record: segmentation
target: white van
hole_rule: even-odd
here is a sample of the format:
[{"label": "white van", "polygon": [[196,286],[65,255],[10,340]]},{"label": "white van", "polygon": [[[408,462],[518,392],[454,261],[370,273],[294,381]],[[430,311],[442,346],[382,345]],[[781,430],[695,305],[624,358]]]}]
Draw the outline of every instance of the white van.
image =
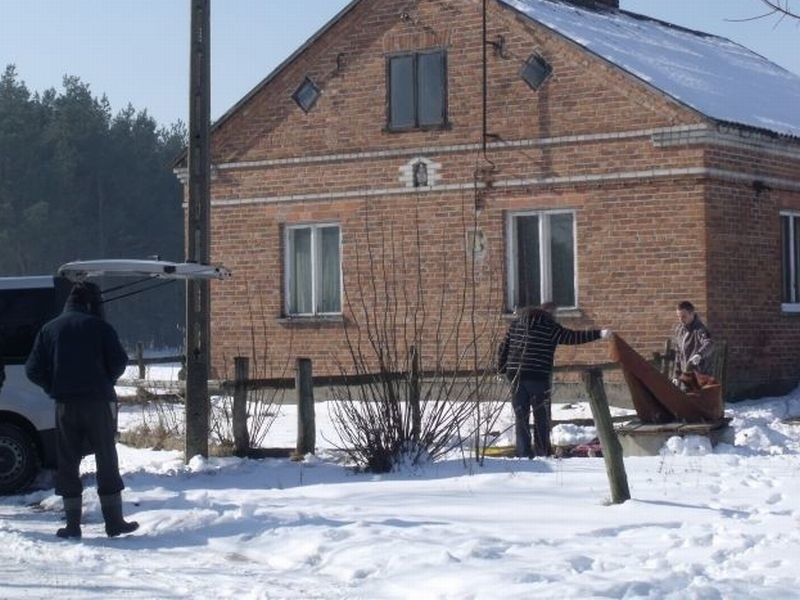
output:
[{"label": "white van", "polygon": [[190,263],[175,263],[157,260],[99,260],[68,263],[61,267],[56,276],[0,277],[0,350],[5,368],[5,380],[0,389],[0,495],[23,491],[33,480],[42,467],[55,468],[55,413],[53,400],[26,378],[24,366],[36,335],[42,326],[61,312],[73,282],[97,276],[136,277],[167,279],[226,279],[231,273],[223,267]]}]

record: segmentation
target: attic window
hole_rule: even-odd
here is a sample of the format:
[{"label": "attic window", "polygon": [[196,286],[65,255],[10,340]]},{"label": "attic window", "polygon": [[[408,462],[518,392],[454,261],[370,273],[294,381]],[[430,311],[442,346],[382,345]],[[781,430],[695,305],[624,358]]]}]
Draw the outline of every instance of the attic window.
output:
[{"label": "attic window", "polygon": [[530,56],[521,70],[520,75],[525,82],[534,90],[538,90],[541,86],[548,78],[552,72],[552,66],[540,56],[535,53]]},{"label": "attic window", "polygon": [[306,77],[302,83],[294,93],[292,97],[304,112],[308,113],[317,101],[321,93],[319,88],[310,78]]},{"label": "attic window", "polygon": [[436,49],[389,56],[387,62],[387,87],[388,131],[407,131],[417,129],[445,128],[447,120],[447,71],[446,54],[444,50]]}]

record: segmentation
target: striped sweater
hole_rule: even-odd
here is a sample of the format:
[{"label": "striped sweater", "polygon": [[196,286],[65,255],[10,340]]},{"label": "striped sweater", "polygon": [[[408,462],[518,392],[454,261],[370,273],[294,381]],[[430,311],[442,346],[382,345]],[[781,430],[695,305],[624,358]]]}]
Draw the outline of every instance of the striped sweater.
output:
[{"label": "striped sweater", "polygon": [[528,379],[549,380],[553,369],[554,353],[559,344],[571,345],[584,344],[601,338],[600,330],[573,331],[558,324],[548,312],[538,309],[534,309],[524,312],[511,323],[499,350],[498,361],[498,370],[510,380],[519,379]]}]

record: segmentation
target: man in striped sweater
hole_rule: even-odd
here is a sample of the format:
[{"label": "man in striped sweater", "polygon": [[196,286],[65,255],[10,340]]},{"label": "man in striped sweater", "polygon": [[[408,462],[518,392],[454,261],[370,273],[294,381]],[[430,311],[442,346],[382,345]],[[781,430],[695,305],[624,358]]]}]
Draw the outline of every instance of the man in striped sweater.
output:
[{"label": "man in striped sweater", "polygon": [[[555,351],[558,344],[574,345],[587,343],[601,338],[606,339],[612,335],[609,329],[576,331],[562,327],[553,319],[554,303],[546,303],[537,308],[530,307],[522,308],[510,325],[504,340],[499,349],[498,368],[513,385],[513,404],[515,416],[516,455],[520,457],[547,456],[551,455],[549,407],[551,380]],[[530,416],[532,409],[534,417],[534,432],[533,449],[531,445]]]}]

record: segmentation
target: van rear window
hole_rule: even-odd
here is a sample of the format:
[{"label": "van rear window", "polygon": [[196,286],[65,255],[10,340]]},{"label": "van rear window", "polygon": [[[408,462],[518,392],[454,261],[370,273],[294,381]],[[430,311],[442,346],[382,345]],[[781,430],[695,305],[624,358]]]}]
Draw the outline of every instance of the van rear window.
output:
[{"label": "van rear window", "polygon": [[49,287],[30,287],[30,278],[19,278],[19,286],[15,287],[13,278],[6,278],[0,286],[0,347],[6,364],[23,364],[28,357],[36,335],[41,327],[61,311],[70,287],[69,282],[60,278],[52,278]]}]

